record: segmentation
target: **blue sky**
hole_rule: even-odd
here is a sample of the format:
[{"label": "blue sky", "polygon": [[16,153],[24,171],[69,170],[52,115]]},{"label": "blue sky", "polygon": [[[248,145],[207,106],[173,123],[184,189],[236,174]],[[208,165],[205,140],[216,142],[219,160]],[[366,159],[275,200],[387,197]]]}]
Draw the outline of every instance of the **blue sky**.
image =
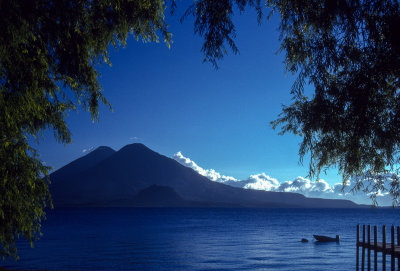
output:
[{"label": "blue sky", "polygon": [[[258,26],[255,12],[248,10],[243,14],[234,16],[237,32],[236,43],[240,51],[239,56],[231,53],[219,62],[219,69],[215,70],[210,63],[202,63],[203,57],[201,51],[202,39],[193,33],[193,22],[189,19],[182,24],[179,23],[179,16],[168,16],[167,20],[173,35],[173,43],[170,50],[164,43],[142,43],[130,38],[126,47],[111,51],[112,68],[104,64],[99,67],[104,94],[115,111],[109,111],[104,105],[100,109],[99,122],[93,124],[88,113],[81,108],[76,112],[70,112],[66,120],[72,133],[73,143],[65,146],[56,142],[52,137],[52,131],[47,131],[37,147],[42,160],[56,169],[87,153],[82,151],[104,145],[109,146],[117,150],[127,144],[139,142],[164,155],[171,157],[178,152],[194,161],[203,168],[214,169],[224,175],[233,176],[238,179],[246,179],[249,175],[264,173],[281,181],[293,180],[298,176],[307,176],[307,159],[303,166],[299,165],[298,146],[301,138],[291,135],[279,136],[277,131],[273,130],[269,122],[276,119],[281,110],[281,104],[291,104],[290,88],[294,80],[294,76],[285,72],[283,61],[284,54],[277,54],[279,47],[278,16]],[[321,177],[332,185],[342,180],[334,168]]]}]

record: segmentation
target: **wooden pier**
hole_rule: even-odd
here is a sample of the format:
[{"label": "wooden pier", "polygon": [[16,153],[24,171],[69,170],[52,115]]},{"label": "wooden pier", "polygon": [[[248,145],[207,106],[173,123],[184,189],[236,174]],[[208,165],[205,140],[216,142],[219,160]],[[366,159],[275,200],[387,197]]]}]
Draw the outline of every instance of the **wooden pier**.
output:
[{"label": "wooden pier", "polygon": [[[378,262],[381,262],[380,270],[386,271],[387,265],[390,265],[390,271],[400,270],[400,227],[397,227],[397,234],[395,234],[395,226],[391,226],[391,232],[390,243],[386,243],[386,226],[382,226],[381,242],[378,242],[378,231],[377,226],[373,226],[373,241],[371,234],[371,226],[362,225],[362,236],[360,241],[360,225],[357,225],[357,236],[356,269],[357,271],[362,270],[362,271],[366,270],[370,271],[372,263],[371,260],[372,252],[373,254],[373,270],[378,270]],[[378,260],[378,253],[382,254],[381,255],[381,260]],[[360,262],[360,248],[361,250],[361,265]],[[367,257],[365,256],[367,251]],[[396,257],[397,259],[397,265],[396,262]],[[397,237],[395,240],[395,235]]]}]

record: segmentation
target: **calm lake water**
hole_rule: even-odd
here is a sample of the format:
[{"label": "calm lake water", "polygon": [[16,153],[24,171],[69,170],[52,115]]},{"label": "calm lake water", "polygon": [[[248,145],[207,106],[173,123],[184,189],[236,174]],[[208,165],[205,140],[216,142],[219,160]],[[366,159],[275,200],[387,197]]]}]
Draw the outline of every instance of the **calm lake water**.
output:
[{"label": "calm lake water", "polygon": [[[24,243],[19,244],[20,261],[16,263],[12,261],[2,262],[0,266],[12,268],[59,270],[355,270],[356,223],[378,225],[400,225],[400,211],[391,209],[386,210],[368,209],[361,210],[337,209],[194,209],[186,208],[178,209],[123,208],[91,209],[67,209],[50,212],[43,228],[43,236],[33,249]],[[313,234],[334,236],[338,233],[341,237],[340,243],[319,243],[312,241]],[[308,238],[310,243],[300,243],[301,238]]]}]

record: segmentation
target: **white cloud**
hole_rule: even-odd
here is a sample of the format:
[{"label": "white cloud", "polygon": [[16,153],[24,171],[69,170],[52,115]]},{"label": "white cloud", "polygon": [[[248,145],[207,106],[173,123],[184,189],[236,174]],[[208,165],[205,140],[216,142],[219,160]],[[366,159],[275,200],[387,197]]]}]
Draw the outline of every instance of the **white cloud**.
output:
[{"label": "white cloud", "polygon": [[91,147],[87,149],[83,149],[82,152],[83,153],[89,152],[95,148],[93,147]]},{"label": "white cloud", "polygon": [[281,183],[276,191],[285,192],[294,192],[303,194],[307,196],[314,197],[325,196],[330,196],[330,194],[334,194],[335,190],[334,191],[335,186],[341,187],[341,183],[331,187],[325,180],[313,181],[300,176],[295,179],[291,181],[286,181]]},{"label": "white cloud", "polygon": [[[291,192],[300,193],[308,197],[314,197],[334,199],[347,199],[364,204],[371,204],[371,200],[368,195],[363,192],[357,192],[353,193],[351,190],[352,184],[355,185],[355,180],[347,181],[343,186],[342,182],[331,185],[324,180],[312,181],[306,178],[300,176],[292,180],[281,182],[274,178],[264,173],[251,175],[245,180],[239,180],[234,177],[223,175],[213,169],[205,169],[201,167],[189,158],[184,156],[181,152],[178,152],[172,157],[178,162],[183,165],[191,168],[200,174],[211,180],[232,186],[246,189],[250,189],[281,192]],[[376,194],[379,205],[391,205],[392,202],[388,192],[383,192],[379,190]],[[387,181],[383,183],[387,184],[398,175],[389,174],[382,177]],[[386,185],[385,189],[390,188]],[[376,182],[376,180],[372,180],[372,182]]]},{"label": "white cloud", "polygon": [[135,136],[134,137],[130,137],[129,140],[139,140],[140,138]]},{"label": "white cloud", "polygon": [[222,175],[214,170],[215,169],[204,169],[197,165],[195,162],[188,158],[183,156],[181,152],[177,152],[174,156],[173,158],[178,162],[183,165],[191,168],[197,172],[201,175],[202,175],[213,181],[224,183],[229,182],[235,182],[239,181],[236,178],[229,176]]},{"label": "white cloud", "polygon": [[270,191],[274,191],[278,189],[280,184],[278,180],[269,176],[264,173],[260,173],[262,174],[251,175],[247,180],[241,182],[243,183],[247,183],[242,187],[248,189],[263,190]]}]

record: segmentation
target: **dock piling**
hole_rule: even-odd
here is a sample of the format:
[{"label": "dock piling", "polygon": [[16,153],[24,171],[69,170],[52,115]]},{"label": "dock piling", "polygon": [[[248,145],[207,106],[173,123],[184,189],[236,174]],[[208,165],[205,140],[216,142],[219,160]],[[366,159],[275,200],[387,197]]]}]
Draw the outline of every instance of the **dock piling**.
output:
[{"label": "dock piling", "polygon": [[391,271],[395,271],[395,232],[393,224],[391,227]]},{"label": "dock piling", "polygon": [[377,231],[377,226],[374,226],[374,270],[376,271],[378,270],[377,259],[378,261],[377,257],[378,259],[377,250],[377,238],[378,240]]},{"label": "dock piling", "polygon": [[385,271],[386,271],[386,225],[384,225],[382,229],[382,270]]},{"label": "dock piling", "polygon": [[[361,266],[361,270],[364,271],[365,261],[365,248],[366,247],[362,246],[362,253]],[[362,243],[365,244],[365,233],[366,229],[364,224],[363,226],[362,235]]]},{"label": "dock piling", "polygon": [[[371,225],[362,225],[362,237],[360,241],[360,225],[357,225],[357,240],[356,245],[357,249],[356,270],[365,270],[365,265],[367,265],[367,270],[371,270],[371,250],[373,250],[374,258],[374,270],[378,270],[378,253],[382,253],[382,267],[380,270],[386,271],[387,260],[389,261],[386,256],[390,256],[390,270],[400,270],[400,227],[391,226],[390,237],[389,243],[386,242],[386,225],[383,225],[382,230],[382,242],[378,242],[378,230],[377,226],[373,226],[373,244],[371,238]],[[361,255],[360,254],[358,249],[362,249]],[[367,260],[364,259],[367,255]],[[360,261],[360,256],[361,256],[361,264]],[[367,254],[365,251],[367,248]],[[397,259],[397,265],[396,262],[396,257]]]},{"label": "dock piling", "polygon": [[[397,230],[397,246],[400,246],[400,228],[398,225]],[[400,270],[400,258],[397,259],[398,266],[398,270]]]},{"label": "dock piling", "polygon": [[357,225],[357,233],[356,248],[357,249],[356,252],[356,270],[358,271],[359,269],[359,249],[360,245],[359,238],[359,229],[360,225],[358,223]]},{"label": "dock piling", "polygon": [[367,227],[367,239],[368,247],[367,264],[367,270],[370,271],[371,271],[371,248],[370,244],[371,245],[370,241],[371,237],[370,239],[371,231],[371,227],[369,224]]}]

